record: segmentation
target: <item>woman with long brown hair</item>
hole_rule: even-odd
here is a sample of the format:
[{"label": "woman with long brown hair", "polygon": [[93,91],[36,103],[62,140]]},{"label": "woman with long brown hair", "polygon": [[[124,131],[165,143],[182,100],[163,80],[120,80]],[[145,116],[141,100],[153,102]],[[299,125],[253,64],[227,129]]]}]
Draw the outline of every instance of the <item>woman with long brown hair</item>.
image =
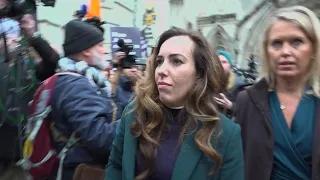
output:
[{"label": "woman with long brown hair", "polygon": [[161,35],[157,46],[148,64],[146,77],[139,81],[136,86],[136,98],[125,110],[121,120],[121,124],[118,130],[106,170],[106,180],[134,180],[150,179],[165,180],[209,179],[220,180],[243,180],[243,157],[239,126],[224,116],[218,113],[216,104],[213,98],[221,92],[221,82],[220,78],[223,74],[222,66],[215,52],[201,35],[175,28],[167,31]]}]

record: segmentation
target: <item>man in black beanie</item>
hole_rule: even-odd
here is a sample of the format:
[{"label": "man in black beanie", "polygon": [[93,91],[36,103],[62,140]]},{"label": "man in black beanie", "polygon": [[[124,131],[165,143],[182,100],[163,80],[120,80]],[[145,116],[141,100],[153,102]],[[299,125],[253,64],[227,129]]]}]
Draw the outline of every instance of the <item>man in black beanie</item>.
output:
[{"label": "man in black beanie", "polygon": [[107,65],[107,61],[103,61],[102,59],[106,52],[103,46],[103,40],[104,42],[103,33],[99,29],[94,26],[84,22],[77,20],[73,20],[68,23],[65,27],[65,40],[63,45],[64,51],[64,55],[67,57],[76,58],[80,58],[85,61],[90,65],[92,65],[100,69],[100,70],[104,70],[108,64]]},{"label": "man in black beanie", "polygon": [[[51,104],[52,110],[50,117],[54,122],[54,128],[61,134],[68,139],[73,132],[77,132],[80,136],[81,145],[76,144],[68,152],[64,161],[63,170],[63,180],[68,180],[72,179],[76,168],[79,164],[100,165],[104,167],[107,162],[113,139],[114,139],[118,123],[117,119],[121,116],[116,114],[117,110],[112,105],[110,96],[111,90],[111,86],[108,80],[104,78],[101,71],[107,67],[108,63],[102,59],[106,52],[103,46],[103,33],[93,25],[77,20],[73,20],[65,25],[65,40],[63,45],[64,51],[66,57],[59,60],[59,67],[62,72],[75,72],[78,74],[69,74],[59,75],[53,92]],[[67,143],[54,140],[58,153]]]}]

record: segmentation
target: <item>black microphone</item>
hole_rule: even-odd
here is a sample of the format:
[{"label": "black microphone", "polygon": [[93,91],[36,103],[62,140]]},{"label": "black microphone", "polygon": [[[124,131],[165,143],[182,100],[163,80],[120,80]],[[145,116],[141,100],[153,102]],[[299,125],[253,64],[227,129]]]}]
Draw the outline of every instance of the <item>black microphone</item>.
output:
[{"label": "black microphone", "polygon": [[123,39],[119,39],[117,43],[117,44],[119,47],[123,47],[124,45],[125,44]]}]

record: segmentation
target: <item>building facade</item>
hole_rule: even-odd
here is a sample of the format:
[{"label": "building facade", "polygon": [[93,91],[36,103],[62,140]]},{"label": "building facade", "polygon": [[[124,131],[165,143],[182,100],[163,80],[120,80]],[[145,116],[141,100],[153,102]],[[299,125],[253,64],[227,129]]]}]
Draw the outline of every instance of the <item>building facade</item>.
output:
[{"label": "building facade", "polygon": [[170,0],[170,15],[171,25],[183,28],[191,28],[201,31],[215,49],[222,49],[230,52],[233,58],[234,64],[240,67],[246,67],[247,63],[246,59],[253,55],[259,60],[259,48],[261,40],[261,34],[263,34],[266,25],[266,21],[278,8],[295,5],[302,5],[308,7],[320,16],[320,0],[230,0],[226,1],[222,0]]},{"label": "building facade", "polygon": [[[278,8],[283,7],[300,4],[309,8],[320,15],[320,0],[217,0],[101,0],[101,5],[102,19],[108,23],[105,26],[105,46],[111,53],[108,58],[111,58],[112,53],[111,51],[109,27],[119,26],[126,27],[138,27],[141,31],[147,27],[151,29],[153,38],[149,40],[149,46],[155,46],[159,35],[170,27],[178,27],[191,30],[199,30],[206,37],[212,46],[218,49],[223,49],[231,53],[235,65],[242,67],[246,67],[247,63],[246,59],[254,54],[259,61],[259,50],[260,40],[265,28],[266,21]],[[62,50],[61,45],[62,45],[64,36],[61,27],[71,19],[74,12],[80,9],[81,4],[87,4],[89,0],[73,0],[63,1],[57,0],[55,8],[50,8],[38,6],[38,16],[39,28],[45,38]],[[146,25],[144,22],[145,15],[149,8],[154,9],[154,23]]]}]

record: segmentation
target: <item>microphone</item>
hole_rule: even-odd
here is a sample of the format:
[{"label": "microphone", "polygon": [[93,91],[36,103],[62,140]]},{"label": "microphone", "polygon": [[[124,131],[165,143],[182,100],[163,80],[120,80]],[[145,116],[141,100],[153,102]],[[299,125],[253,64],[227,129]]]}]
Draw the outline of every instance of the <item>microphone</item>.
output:
[{"label": "microphone", "polygon": [[119,39],[117,43],[119,47],[123,47],[124,45],[125,44],[123,39]]}]

